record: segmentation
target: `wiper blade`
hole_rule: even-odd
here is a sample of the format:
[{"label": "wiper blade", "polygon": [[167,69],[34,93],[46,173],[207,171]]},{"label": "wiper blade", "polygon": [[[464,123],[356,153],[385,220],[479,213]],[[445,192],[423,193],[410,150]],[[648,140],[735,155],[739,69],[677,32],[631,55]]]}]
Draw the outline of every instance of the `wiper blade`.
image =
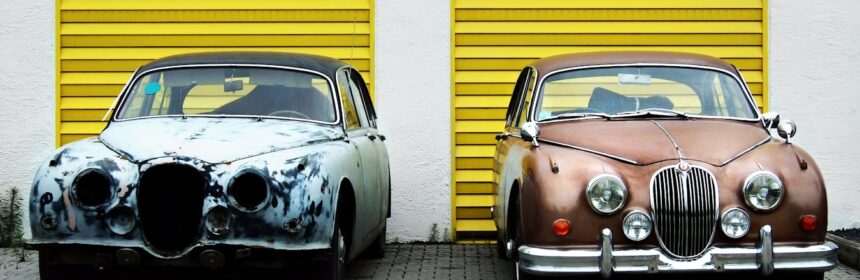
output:
[{"label": "wiper blade", "polygon": [[603,113],[599,113],[589,112],[587,113],[566,113],[557,115],[544,119],[540,120],[543,121],[553,120],[566,119],[570,119],[588,117],[599,117],[607,119],[609,119],[613,116]]},{"label": "wiper blade", "polygon": [[658,108],[649,108],[645,109],[633,111],[621,112],[614,115],[613,118],[637,117],[648,116],[676,117],[689,118],[689,117],[685,112],[681,112],[673,110]]}]

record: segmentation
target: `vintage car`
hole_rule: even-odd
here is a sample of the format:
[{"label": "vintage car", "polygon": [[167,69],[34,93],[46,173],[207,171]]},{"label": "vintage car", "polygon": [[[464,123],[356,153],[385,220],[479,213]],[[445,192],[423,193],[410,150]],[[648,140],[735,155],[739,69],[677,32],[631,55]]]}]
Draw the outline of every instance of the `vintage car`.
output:
[{"label": "vintage car", "polygon": [[383,136],[376,129],[377,118],[361,73],[344,62],[325,57],[301,54],[257,52],[215,52],[172,56],[148,63],[135,72],[117,99],[106,128],[96,137],[77,141],[61,147],[41,165],[35,177],[30,198],[31,248],[38,250],[42,279],[79,279],[72,275],[82,266],[90,268],[120,268],[176,266],[221,269],[252,267],[285,267],[308,259],[324,279],[342,279],[345,263],[367,249],[369,255],[381,256],[384,252],[386,221],[390,214],[390,182],[388,156]]},{"label": "vintage car", "polygon": [[[520,278],[557,275],[598,275],[608,279],[614,274],[686,272],[735,272],[765,276],[786,271],[809,279],[822,278],[825,271],[837,266],[835,245],[825,240],[828,216],[824,182],[817,164],[803,149],[791,143],[796,126],[774,113],[760,114],[748,87],[737,68],[724,61],[702,55],[659,52],[607,52],[561,55],[538,60],[523,69],[517,80],[507,113],[507,125],[498,142],[495,156],[496,202],[492,210],[498,230],[499,253],[512,259]],[[776,129],[780,138],[772,137],[769,129]]]}]

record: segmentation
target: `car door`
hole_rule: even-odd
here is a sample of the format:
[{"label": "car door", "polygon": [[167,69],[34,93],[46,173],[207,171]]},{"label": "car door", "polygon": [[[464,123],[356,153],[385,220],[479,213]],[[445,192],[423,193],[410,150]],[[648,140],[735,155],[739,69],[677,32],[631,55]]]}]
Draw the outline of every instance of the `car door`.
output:
[{"label": "car door", "polygon": [[390,189],[390,168],[388,158],[388,152],[384,141],[387,137],[380,134],[377,125],[377,116],[365,82],[359,72],[354,69],[350,69],[351,86],[357,88],[364,106],[364,110],[369,124],[366,128],[366,135],[372,142],[378,156],[376,161],[379,168],[372,170],[365,170],[365,175],[369,172],[375,172],[378,179],[376,189],[379,199],[378,209],[383,220],[384,219],[390,217]]},{"label": "car door", "polygon": [[510,136],[519,134],[518,126],[520,122],[520,117],[524,103],[527,103],[524,94],[533,75],[533,71],[530,67],[522,70],[518,78],[511,96],[506,115],[506,124],[504,132],[496,136],[497,142],[494,156],[493,179],[497,187],[496,192],[495,207],[498,211],[493,214],[500,232],[504,231],[507,213],[506,209],[508,204],[507,200],[513,178],[509,178],[510,174],[504,169],[508,169],[508,154],[513,142],[520,139]]},{"label": "car door", "polygon": [[356,195],[356,216],[357,220],[354,225],[355,233],[354,238],[363,239],[377,228],[381,221],[381,213],[378,209],[379,199],[378,187],[379,183],[379,168],[378,154],[374,142],[376,137],[370,127],[363,101],[360,97],[360,91],[351,80],[350,68],[345,68],[338,71],[338,85],[344,107],[344,121],[349,142],[354,146],[359,156],[359,169],[361,178],[355,178],[353,182]]}]

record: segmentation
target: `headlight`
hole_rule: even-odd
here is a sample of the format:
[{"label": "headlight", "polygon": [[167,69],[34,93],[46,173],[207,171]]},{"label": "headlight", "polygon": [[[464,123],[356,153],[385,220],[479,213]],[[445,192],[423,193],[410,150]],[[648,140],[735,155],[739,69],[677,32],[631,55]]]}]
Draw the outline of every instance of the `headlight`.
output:
[{"label": "headlight", "polygon": [[721,227],[725,235],[728,237],[735,239],[743,237],[748,231],[750,227],[750,219],[748,214],[744,210],[737,208],[732,208],[724,212],[721,217]]},{"label": "headlight", "polygon": [[108,203],[113,196],[114,179],[104,171],[99,169],[86,169],[78,174],[73,182],[71,194],[77,205],[85,209],[91,210]]},{"label": "headlight", "polygon": [[765,211],[771,211],[779,205],[784,195],[784,188],[779,178],[772,173],[764,171],[760,171],[752,174],[747,178],[744,185],[743,192],[746,204],[756,210]]},{"label": "headlight", "polygon": [[123,205],[119,205],[110,210],[107,214],[106,223],[111,231],[116,234],[121,235],[125,235],[132,231],[136,224],[136,217],[134,211],[128,206]]},{"label": "headlight", "polygon": [[269,187],[267,181],[267,177],[255,171],[243,171],[233,178],[228,186],[227,191],[228,200],[233,207],[244,212],[254,212],[263,208],[269,200]]},{"label": "headlight", "polygon": [[626,215],[623,221],[623,232],[627,238],[633,241],[639,241],[643,240],[648,237],[652,230],[652,225],[650,217],[644,213],[639,211],[635,211]]},{"label": "headlight", "polygon": [[602,174],[591,180],[586,191],[587,199],[591,207],[598,213],[608,215],[617,212],[625,203],[627,192],[626,188],[620,178],[612,175]]},{"label": "headlight", "polygon": [[223,236],[228,233],[231,229],[232,221],[233,220],[232,216],[227,208],[222,206],[217,206],[210,209],[206,215],[205,220],[205,226],[209,232],[216,236]]}]

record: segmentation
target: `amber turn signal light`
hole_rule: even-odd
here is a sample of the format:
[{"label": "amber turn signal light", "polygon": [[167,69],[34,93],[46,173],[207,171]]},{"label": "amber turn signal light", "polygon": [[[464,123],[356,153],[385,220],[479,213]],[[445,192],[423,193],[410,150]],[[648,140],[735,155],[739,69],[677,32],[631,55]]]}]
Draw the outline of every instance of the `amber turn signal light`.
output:
[{"label": "amber turn signal light", "polygon": [[804,231],[811,232],[815,230],[817,226],[817,220],[816,216],[812,215],[803,215],[802,217],[801,215],[800,223],[801,227]]},{"label": "amber turn signal light", "polygon": [[570,231],[570,222],[565,219],[559,219],[555,221],[553,225],[554,231],[557,236],[563,236],[567,235]]}]

